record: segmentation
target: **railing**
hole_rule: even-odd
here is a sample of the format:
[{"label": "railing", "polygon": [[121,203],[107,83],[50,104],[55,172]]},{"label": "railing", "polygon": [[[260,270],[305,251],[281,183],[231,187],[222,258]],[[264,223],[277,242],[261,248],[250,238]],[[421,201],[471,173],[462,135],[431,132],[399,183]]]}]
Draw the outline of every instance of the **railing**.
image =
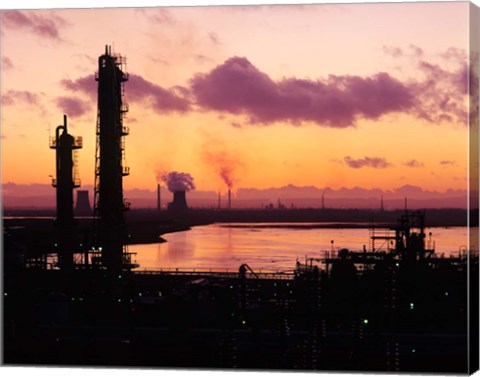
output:
[{"label": "railing", "polygon": [[[195,269],[191,270],[171,269],[161,269],[157,270],[137,270],[131,271],[135,274],[142,275],[157,275],[180,276],[205,276],[221,278],[238,278],[239,272],[234,270],[234,271],[225,270],[223,271]],[[290,280],[294,279],[295,275],[293,272],[283,272],[279,271],[273,272],[258,272],[254,274],[250,272],[246,272],[246,277],[252,279]]]},{"label": "railing", "polygon": [[130,130],[128,126],[122,126],[122,132],[121,130],[122,136],[124,136],[128,135]]},{"label": "railing", "polygon": [[71,146],[75,149],[78,149],[83,147],[83,140],[82,136],[76,136],[78,137],[74,137],[73,145]]},{"label": "railing", "polygon": [[122,103],[120,109],[121,112],[124,113],[128,112],[129,111],[129,107],[128,103]]},{"label": "railing", "polygon": [[125,176],[129,175],[130,173],[130,168],[127,166],[122,166],[122,175]]},{"label": "railing", "polygon": [[[83,147],[83,138],[82,136],[78,136],[73,138],[72,149],[79,149]],[[57,147],[57,142],[56,137],[51,136],[49,139],[49,147],[52,149],[56,149]]]}]

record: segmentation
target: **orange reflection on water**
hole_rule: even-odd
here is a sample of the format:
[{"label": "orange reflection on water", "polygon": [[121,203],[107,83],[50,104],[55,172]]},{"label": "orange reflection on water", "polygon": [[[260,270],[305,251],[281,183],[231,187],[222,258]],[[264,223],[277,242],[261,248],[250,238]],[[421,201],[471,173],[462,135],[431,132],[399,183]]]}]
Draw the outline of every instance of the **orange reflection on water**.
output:
[{"label": "orange reflection on water", "polygon": [[[195,227],[188,231],[162,235],[168,242],[158,244],[142,245],[132,245],[129,250],[137,253],[137,261],[140,265],[140,269],[168,269],[237,270],[241,264],[246,263],[256,271],[284,271],[294,269],[296,259],[302,260],[306,257],[323,257],[326,250],[345,248],[352,250],[362,250],[364,246],[369,250],[372,246],[370,242],[371,231],[367,228],[354,229],[338,228],[319,228],[313,229],[306,227],[291,228],[271,227],[267,224],[230,224],[213,224],[211,225]],[[450,227],[448,228],[434,228],[426,229],[426,243],[430,242],[435,245],[436,253],[448,256],[462,248],[466,249],[468,244],[467,227]],[[377,241],[375,245],[375,250],[384,250],[388,248],[387,244]],[[375,234],[384,234],[387,230],[377,229]]]}]

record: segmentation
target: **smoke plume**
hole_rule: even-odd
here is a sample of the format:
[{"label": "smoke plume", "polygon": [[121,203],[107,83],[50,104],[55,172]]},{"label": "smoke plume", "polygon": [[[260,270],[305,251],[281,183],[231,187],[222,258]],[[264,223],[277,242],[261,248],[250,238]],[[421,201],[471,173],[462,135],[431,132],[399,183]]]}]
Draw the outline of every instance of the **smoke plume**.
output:
[{"label": "smoke plume", "polygon": [[167,187],[170,192],[181,191],[187,191],[194,190],[195,186],[193,181],[193,177],[188,173],[172,171],[173,172],[166,173],[161,175],[160,180],[164,182],[167,186]]}]

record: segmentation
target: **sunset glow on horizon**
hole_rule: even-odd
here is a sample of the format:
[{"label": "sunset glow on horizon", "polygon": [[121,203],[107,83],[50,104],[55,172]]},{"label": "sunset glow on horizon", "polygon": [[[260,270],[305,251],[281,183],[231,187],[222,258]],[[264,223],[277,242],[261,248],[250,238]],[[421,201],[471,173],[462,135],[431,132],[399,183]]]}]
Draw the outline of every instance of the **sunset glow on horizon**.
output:
[{"label": "sunset glow on horizon", "polygon": [[468,111],[469,3],[424,3],[164,8],[16,11],[1,11],[1,87],[2,101],[1,128],[2,182],[48,184],[55,169],[55,157],[47,142],[67,114],[70,134],[83,137],[83,147],[78,154],[82,185],[92,185],[94,179],[95,129],[97,109],[95,72],[98,58],[108,45],[127,59],[126,71],[131,76],[125,87],[129,111],[124,123],[131,129],[126,141],[126,158],[132,174],[123,180],[125,189],[154,189],[161,175],[171,171],[187,172],[194,178],[196,190],[224,191],[229,179],[233,190],[248,187],[262,189],[287,185],[391,190],[406,185],[414,185],[430,191],[465,190],[467,186],[468,153]]}]

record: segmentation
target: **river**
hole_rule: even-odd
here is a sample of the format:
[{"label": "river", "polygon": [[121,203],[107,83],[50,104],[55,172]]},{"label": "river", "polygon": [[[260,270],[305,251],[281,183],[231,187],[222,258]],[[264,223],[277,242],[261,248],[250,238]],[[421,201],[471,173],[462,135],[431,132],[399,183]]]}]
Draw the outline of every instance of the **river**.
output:
[{"label": "river", "polygon": [[[322,257],[325,251],[342,248],[353,250],[362,250],[364,244],[368,250],[372,246],[369,242],[371,231],[367,228],[315,228],[313,224],[282,224],[282,228],[277,224],[260,223],[228,224],[224,223],[193,227],[191,230],[166,234],[162,237],[168,242],[153,244],[131,245],[128,250],[137,254],[135,259],[140,265],[139,270],[148,269],[168,269],[237,270],[242,263],[246,263],[256,271],[285,271],[293,269],[297,258],[302,261],[307,257]],[[466,248],[468,228],[464,227],[426,228],[426,241],[428,245],[434,245],[437,254],[449,255],[457,252],[462,248]],[[388,246],[381,241],[376,241],[375,250],[384,250]],[[375,235],[385,235],[388,231],[384,229],[376,229]]]}]

